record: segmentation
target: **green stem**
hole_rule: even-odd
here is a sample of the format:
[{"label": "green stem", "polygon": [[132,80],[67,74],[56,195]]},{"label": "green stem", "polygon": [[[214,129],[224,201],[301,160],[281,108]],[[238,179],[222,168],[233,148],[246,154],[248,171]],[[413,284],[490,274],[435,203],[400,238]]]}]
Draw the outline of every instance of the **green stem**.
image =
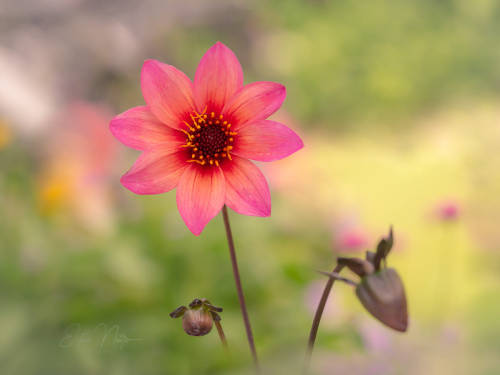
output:
[{"label": "green stem", "polygon": [[[304,375],[308,374],[312,355],[322,315],[331,290],[334,283],[335,279],[331,277],[329,277],[324,289],[322,296],[319,303],[313,320],[308,342],[304,364],[303,371]],[[339,264],[333,269],[333,273],[340,273],[344,266]]]},{"label": "green stem", "polygon": [[247,338],[257,372],[260,372],[260,368],[255,346],[254,340],[249,318],[242,287],[240,277],[237,261],[234,245],[233,238],[228,215],[227,208],[225,205],[222,209],[222,211],[229,249],[232,267],[238,296],[246,331]]}]

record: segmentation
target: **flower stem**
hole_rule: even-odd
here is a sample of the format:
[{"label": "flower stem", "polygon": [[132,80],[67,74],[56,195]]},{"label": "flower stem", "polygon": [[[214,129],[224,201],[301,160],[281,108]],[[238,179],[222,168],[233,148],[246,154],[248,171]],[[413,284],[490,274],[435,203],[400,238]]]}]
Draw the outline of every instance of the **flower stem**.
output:
[{"label": "flower stem", "polygon": [[[303,374],[306,375],[309,371],[310,363],[318,330],[322,315],[327,301],[333,285],[335,278],[329,277],[324,289],[323,293],[317,308],[315,314],[312,324],[311,330],[309,336],[308,345],[305,358],[303,370]],[[333,273],[340,273],[344,266],[339,264],[333,269]]]},{"label": "flower stem", "polygon": [[215,321],[215,324],[221,341],[223,346],[227,351],[228,349],[228,344],[223,330],[220,321]]},{"label": "flower stem", "polygon": [[228,215],[227,208],[225,205],[222,209],[223,216],[226,233],[227,237],[233,272],[241,310],[246,330],[247,338],[250,348],[255,366],[258,373],[260,370],[259,363],[255,347],[253,335],[247,310],[245,300],[241,283],[239,271],[236,256],[232,234]]}]

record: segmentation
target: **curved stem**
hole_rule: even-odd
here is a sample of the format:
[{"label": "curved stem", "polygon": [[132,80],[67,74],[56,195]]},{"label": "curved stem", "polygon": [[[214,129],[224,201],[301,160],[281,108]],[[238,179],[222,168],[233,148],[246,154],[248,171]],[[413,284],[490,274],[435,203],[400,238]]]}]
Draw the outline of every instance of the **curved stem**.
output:
[{"label": "curved stem", "polygon": [[[335,280],[333,277],[329,277],[324,289],[323,293],[317,308],[312,324],[311,330],[309,336],[308,345],[305,358],[303,372],[304,375],[309,372],[310,363],[312,354],[314,347],[319,326],[324,309],[333,285]],[[345,266],[338,263],[334,269],[333,268],[333,273],[339,273]]]},{"label": "curved stem", "polygon": [[234,245],[228,214],[226,205],[222,209],[224,222],[228,243],[232,266],[240,306],[246,330],[247,338],[250,348],[255,366],[258,373],[260,370],[259,363],[255,347],[253,335],[247,310],[245,300],[241,283]]}]

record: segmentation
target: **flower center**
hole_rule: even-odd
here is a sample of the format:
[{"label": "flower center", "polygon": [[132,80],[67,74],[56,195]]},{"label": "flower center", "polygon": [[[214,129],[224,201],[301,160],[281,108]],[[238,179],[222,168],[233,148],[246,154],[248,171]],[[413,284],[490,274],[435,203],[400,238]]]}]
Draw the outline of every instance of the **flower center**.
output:
[{"label": "flower center", "polygon": [[183,123],[187,126],[187,130],[181,130],[187,135],[186,144],[182,146],[189,148],[190,158],[187,162],[195,162],[201,165],[219,166],[224,160],[232,160],[230,152],[232,151],[233,136],[238,133],[230,131],[231,125],[228,121],[224,120],[223,115],[216,115],[213,111],[209,114],[205,113],[206,110],[201,113],[194,112],[190,115],[191,123],[186,121]]}]

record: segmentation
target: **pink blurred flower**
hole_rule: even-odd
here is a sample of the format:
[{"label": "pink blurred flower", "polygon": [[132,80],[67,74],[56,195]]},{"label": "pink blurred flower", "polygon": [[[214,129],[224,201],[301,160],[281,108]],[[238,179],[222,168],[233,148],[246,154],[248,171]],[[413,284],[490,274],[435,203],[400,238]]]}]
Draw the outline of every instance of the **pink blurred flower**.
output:
[{"label": "pink blurred flower", "polygon": [[[324,310],[323,317],[324,315],[323,323],[331,326],[341,324],[345,321],[344,316],[345,315],[340,294],[336,292],[335,298],[329,298]],[[304,297],[304,302],[307,309],[311,315],[314,315],[318,306],[320,300],[325,286],[324,280],[318,280],[310,283],[306,289]]]},{"label": "pink blurred flower", "polygon": [[359,324],[359,329],[365,348],[371,352],[382,353],[388,352],[392,346],[392,339],[391,341],[392,333],[387,328],[383,326],[378,322],[374,320],[363,319]]},{"label": "pink blurred flower", "polygon": [[355,251],[362,250],[367,244],[367,236],[363,231],[358,228],[351,228],[341,233],[340,232],[337,242],[338,248],[345,250],[351,250]]},{"label": "pink blurred flower", "polygon": [[327,375],[336,374],[371,375],[391,375],[395,373],[391,361],[385,358],[382,360],[379,358],[364,355],[361,353],[353,353],[351,354],[345,354],[341,355],[337,354],[323,355],[318,362],[316,373]]},{"label": "pink blurred flower", "polygon": [[458,345],[463,342],[464,338],[464,333],[460,325],[453,322],[447,321],[449,322],[445,322],[441,328],[442,329],[440,339],[443,345],[449,347],[454,345]]},{"label": "pink blurred flower", "polygon": [[117,153],[115,141],[108,131],[107,126],[112,114],[106,109],[93,104],[81,102],[71,103],[55,122],[58,129],[48,143],[49,153],[44,163],[40,174],[38,195],[40,207],[43,213],[48,214],[65,211],[77,217],[83,224],[92,229],[101,229],[108,228],[111,222],[112,211],[110,194],[108,182]]},{"label": "pink blurred flower", "polygon": [[303,143],[296,133],[283,124],[265,119],[280,108],[286,96],[285,86],[271,82],[259,82],[243,85],[243,71],[237,58],[229,48],[219,42],[208,50],[199,63],[193,82],[183,73],[174,67],[155,60],[147,60],[143,66],[141,76],[141,87],[147,105],[133,108],[115,117],[110,124],[111,132],[125,145],[143,152],[133,166],[121,179],[122,184],[136,194],[159,194],[177,188],[177,205],[182,218],[193,234],[199,235],[205,226],[221,209],[224,204],[241,214],[256,216],[269,216],[271,211],[269,187],[262,173],[249,159],[268,162],[284,158],[302,148]]},{"label": "pink blurred flower", "polygon": [[336,224],[333,232],[335,249],[342,252],[355,252],[363,250],[369,245],[370,236],[367,231],[363,229],[357,221],[352,219],[346,219],[341,222]]},{"label": "pink blurred flower", "polygon": [[435,213],[438,219],[445,221],[450,221],[458,219],[460,212],[460,208],[459,204],[455,201],[451,200],[446,200],[438,204],[435,209]]}]

